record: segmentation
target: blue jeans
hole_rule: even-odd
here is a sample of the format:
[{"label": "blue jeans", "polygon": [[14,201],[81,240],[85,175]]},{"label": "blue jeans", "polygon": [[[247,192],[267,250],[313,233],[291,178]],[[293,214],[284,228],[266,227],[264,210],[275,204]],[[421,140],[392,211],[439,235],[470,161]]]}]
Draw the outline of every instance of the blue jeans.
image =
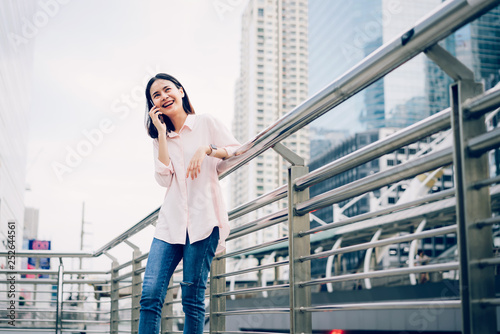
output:
[{"label": "blue jeans", "polygon": [[205,293],[208,276],[219,238],[219,228],[215,227],[210,236],[203,240],[191,244],[186,232],[186,245],[172,244],[153,238],[146,266],[142,290],[139,326],[139,334],[158,334],[162,308],[170,279],[179,262],[183,258],[183,280],[181,284],[183,310],[185,315],[184,333],[195,334],[202,333],[205,319]]}]

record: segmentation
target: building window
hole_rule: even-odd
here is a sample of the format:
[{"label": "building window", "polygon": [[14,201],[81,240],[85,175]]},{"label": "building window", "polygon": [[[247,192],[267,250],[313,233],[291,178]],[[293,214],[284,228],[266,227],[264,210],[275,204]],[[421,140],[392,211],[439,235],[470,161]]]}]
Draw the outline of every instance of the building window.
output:
[{"label": "building window", "polygon": [[258,11],[258,15],[259,17],[263,17],[264,15],[264,9],[263,8],[259,8]]}]

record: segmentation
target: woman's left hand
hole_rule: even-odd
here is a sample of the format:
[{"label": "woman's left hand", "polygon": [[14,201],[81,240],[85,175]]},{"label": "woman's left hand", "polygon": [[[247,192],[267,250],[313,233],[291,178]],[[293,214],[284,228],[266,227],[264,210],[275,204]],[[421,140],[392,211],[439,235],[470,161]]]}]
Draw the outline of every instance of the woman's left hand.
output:
[{"label": "woman's left hand", "polygon": [[201,167],[202,163],[208,152],[208,146],[200,146],[202,147],[198,148],[188,165],[187,170],[186,177],[187,179],[190,175],[192,180],[197,177],[200,172],[201,174]]}]

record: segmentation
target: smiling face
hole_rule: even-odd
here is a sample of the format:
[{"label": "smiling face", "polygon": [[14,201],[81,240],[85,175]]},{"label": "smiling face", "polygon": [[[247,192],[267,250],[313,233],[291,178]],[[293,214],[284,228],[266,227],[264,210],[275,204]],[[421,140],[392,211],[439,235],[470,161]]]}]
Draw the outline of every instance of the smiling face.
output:
[{"label": "smiling face", "polygon": [[150,91],[152,101],[156,106],[160,108],[161,113],[165,115],[170,117],[174,116],[180,112],[185,113],[183,106],[182,98],[184,97],[184,93],[183,88],[177,88],[175,84],[168,80],[161,79],[157,79],[151,86]]}]

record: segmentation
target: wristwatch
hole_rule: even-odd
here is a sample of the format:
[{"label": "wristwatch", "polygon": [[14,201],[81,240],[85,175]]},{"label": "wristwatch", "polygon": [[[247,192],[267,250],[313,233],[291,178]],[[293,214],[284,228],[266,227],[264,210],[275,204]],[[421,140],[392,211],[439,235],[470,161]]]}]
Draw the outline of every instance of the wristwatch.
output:
[{"label": "wristwatch", "polygon": [[217,150],[217,146],[213,144],[210,144],[210,147],[212,151],[210,151],[212,152],[208,155],[212,157],[215,156]]}]

